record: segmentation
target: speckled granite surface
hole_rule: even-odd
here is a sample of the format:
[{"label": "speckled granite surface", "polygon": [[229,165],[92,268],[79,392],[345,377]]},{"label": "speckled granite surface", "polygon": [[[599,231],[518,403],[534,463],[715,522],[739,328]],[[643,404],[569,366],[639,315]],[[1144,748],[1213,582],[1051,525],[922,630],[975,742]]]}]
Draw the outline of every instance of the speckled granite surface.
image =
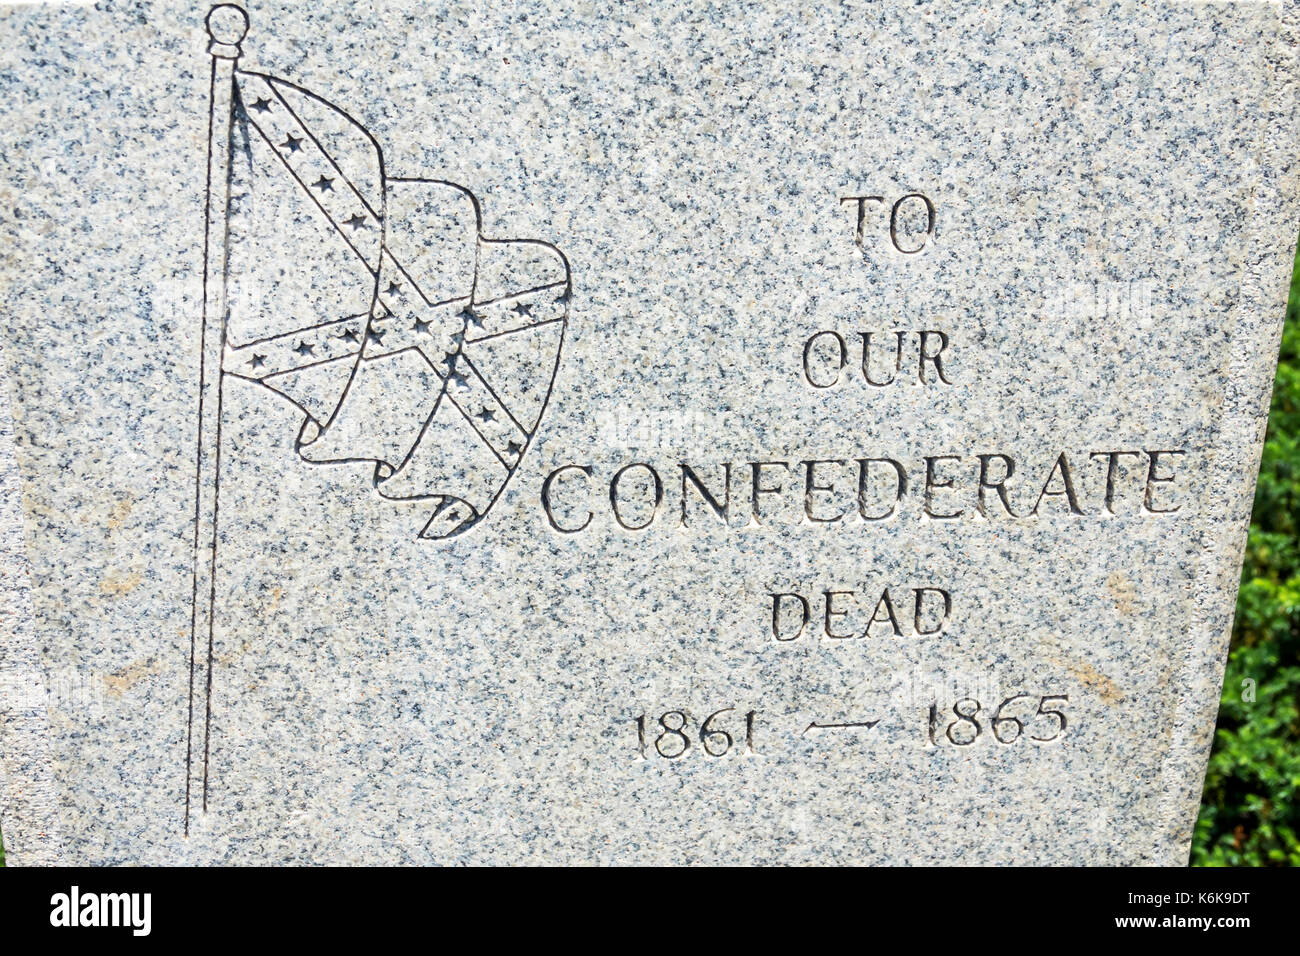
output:
[{"label": "speckled granite surface", "polygon": [[396,3],[254,4],[214,15],[211,50],[203,5],[146,3],[6,8],[0,18],[0,247],[16,462],[4,501],[24,530],[9,534],[0,654],[0,819],[11,863],[945,862],[1183,864],[1213,724],[1300,206],[1296,165],[1296,4],[966,4]]},{"label": "speckled granite surface", "polygon": [[20,479],[15,456],[8,389],[0,389],[0,795],[4,801],[1,819],[6,855],[28,865],[50,865],[62,862],[58,808],[55,798],[48,705],[66,690],[57,681],[48,688],[34,633],[29,579],[30,571],[23,534]]}]

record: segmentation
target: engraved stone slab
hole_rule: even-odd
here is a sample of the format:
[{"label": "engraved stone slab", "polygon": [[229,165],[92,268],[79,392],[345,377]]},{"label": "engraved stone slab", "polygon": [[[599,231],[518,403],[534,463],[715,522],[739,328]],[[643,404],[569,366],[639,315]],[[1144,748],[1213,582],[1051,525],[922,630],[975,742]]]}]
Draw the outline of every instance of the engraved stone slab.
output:
[{"label": "engraved stone slab", "polygon": [[0,821],[11,863],[299,862],[1184,863],[1211,735],[1297,227],[1295,3],[895,4],[517,3],[504,8],[395,0],[380,5],[255,3],[196,11],[189,4],[26,5],[0,17],[0,237],[13,440],[0,675]]}]

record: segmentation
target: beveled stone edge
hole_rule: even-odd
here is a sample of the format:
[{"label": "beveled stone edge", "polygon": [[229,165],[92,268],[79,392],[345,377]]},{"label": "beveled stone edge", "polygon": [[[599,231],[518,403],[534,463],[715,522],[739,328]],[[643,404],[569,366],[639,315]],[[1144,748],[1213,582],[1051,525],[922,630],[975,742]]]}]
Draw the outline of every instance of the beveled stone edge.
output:
[{"label": "beveled stone edge", "polygon": [[[22,507],[22,480],[16,455],[11,397],[12,379],[6,347],[0,342],[0,498],[0,834],[3,838],[6,865],[59,865],[65,861],[57,810],[57,801],[45,685],[31,602],[30,570]],[[19,700],[40,699],[40,705],[9,711],[3,698],[6,689],[23,687],[30,696]]]}]

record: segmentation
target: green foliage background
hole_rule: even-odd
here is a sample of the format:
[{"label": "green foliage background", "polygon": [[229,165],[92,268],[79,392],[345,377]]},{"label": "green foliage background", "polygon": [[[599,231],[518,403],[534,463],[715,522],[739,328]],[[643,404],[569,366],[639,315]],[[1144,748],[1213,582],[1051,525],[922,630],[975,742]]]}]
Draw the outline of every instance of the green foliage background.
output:
[{"label": "green foliage background", "polygon": [[[1282,348],[1258,482],[1217,729],[1190,859],[1194,865],[1259,866],[1300,866],[1300,644],[1300,250],[1290,291]],[[1247,681],[1254,681],[1254,702],[1249,699]]]},{"label": "green foliage background", "polygon": [[[1298,248],[1288,304],[1285,329],[1258,484],[1216,734],[1191,853],[1193,866],[1300,866],[1300,546],[1300,252]],[[1254,682],[1254,702],[1246,699],[1246,680]],[[0,843],[0,867],[4,866],[3,847]]]}]

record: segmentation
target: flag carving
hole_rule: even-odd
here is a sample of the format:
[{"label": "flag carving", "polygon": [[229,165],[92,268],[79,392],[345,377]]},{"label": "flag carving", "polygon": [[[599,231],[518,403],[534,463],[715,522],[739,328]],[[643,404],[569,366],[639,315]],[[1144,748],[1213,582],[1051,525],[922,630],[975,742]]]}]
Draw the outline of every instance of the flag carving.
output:
[{"label": "flag carving", "polygon": [[470,191],[449,181],[388,176],[379,144],[365,128],[329,102],[281,78],[234,69],[231,117],[225,321],[221,363],[223,373],[257,383],[295,404],[304,415],[295,447],[308,463],[360,462],[372,467],[373,488],[387,500],[429,502],[428,519],[416,530],[425,539],[446,539],[470,529],[486,515],[520,463],[548,403],[567,324],[571,285],[567,260],[555,246],[539,240],[486,238],[479,203]]},{"label": "flag carving", "polygon": [[454,538],[482,520],[506,487],[533,439],[549,399],[567,326],[571,289],[569,264],[557,247],[539,240],[487,238],[478,202],[469,190],[445,180],[389,176],[376,138],[341,109],[287,80],[238,68],[250,20],[244,8],[226,2],[212,7],[205,20],[211,57],[195,476],[187,728],[185,738],[184,833],[189,836],[195,808],[208,811],[212,756],[223,384],[229,376],[256,383],[294,404],[302,414],[296,450],[304,462],[364,464],[380,497],[428,507],[415,528],[424,539]]}]

